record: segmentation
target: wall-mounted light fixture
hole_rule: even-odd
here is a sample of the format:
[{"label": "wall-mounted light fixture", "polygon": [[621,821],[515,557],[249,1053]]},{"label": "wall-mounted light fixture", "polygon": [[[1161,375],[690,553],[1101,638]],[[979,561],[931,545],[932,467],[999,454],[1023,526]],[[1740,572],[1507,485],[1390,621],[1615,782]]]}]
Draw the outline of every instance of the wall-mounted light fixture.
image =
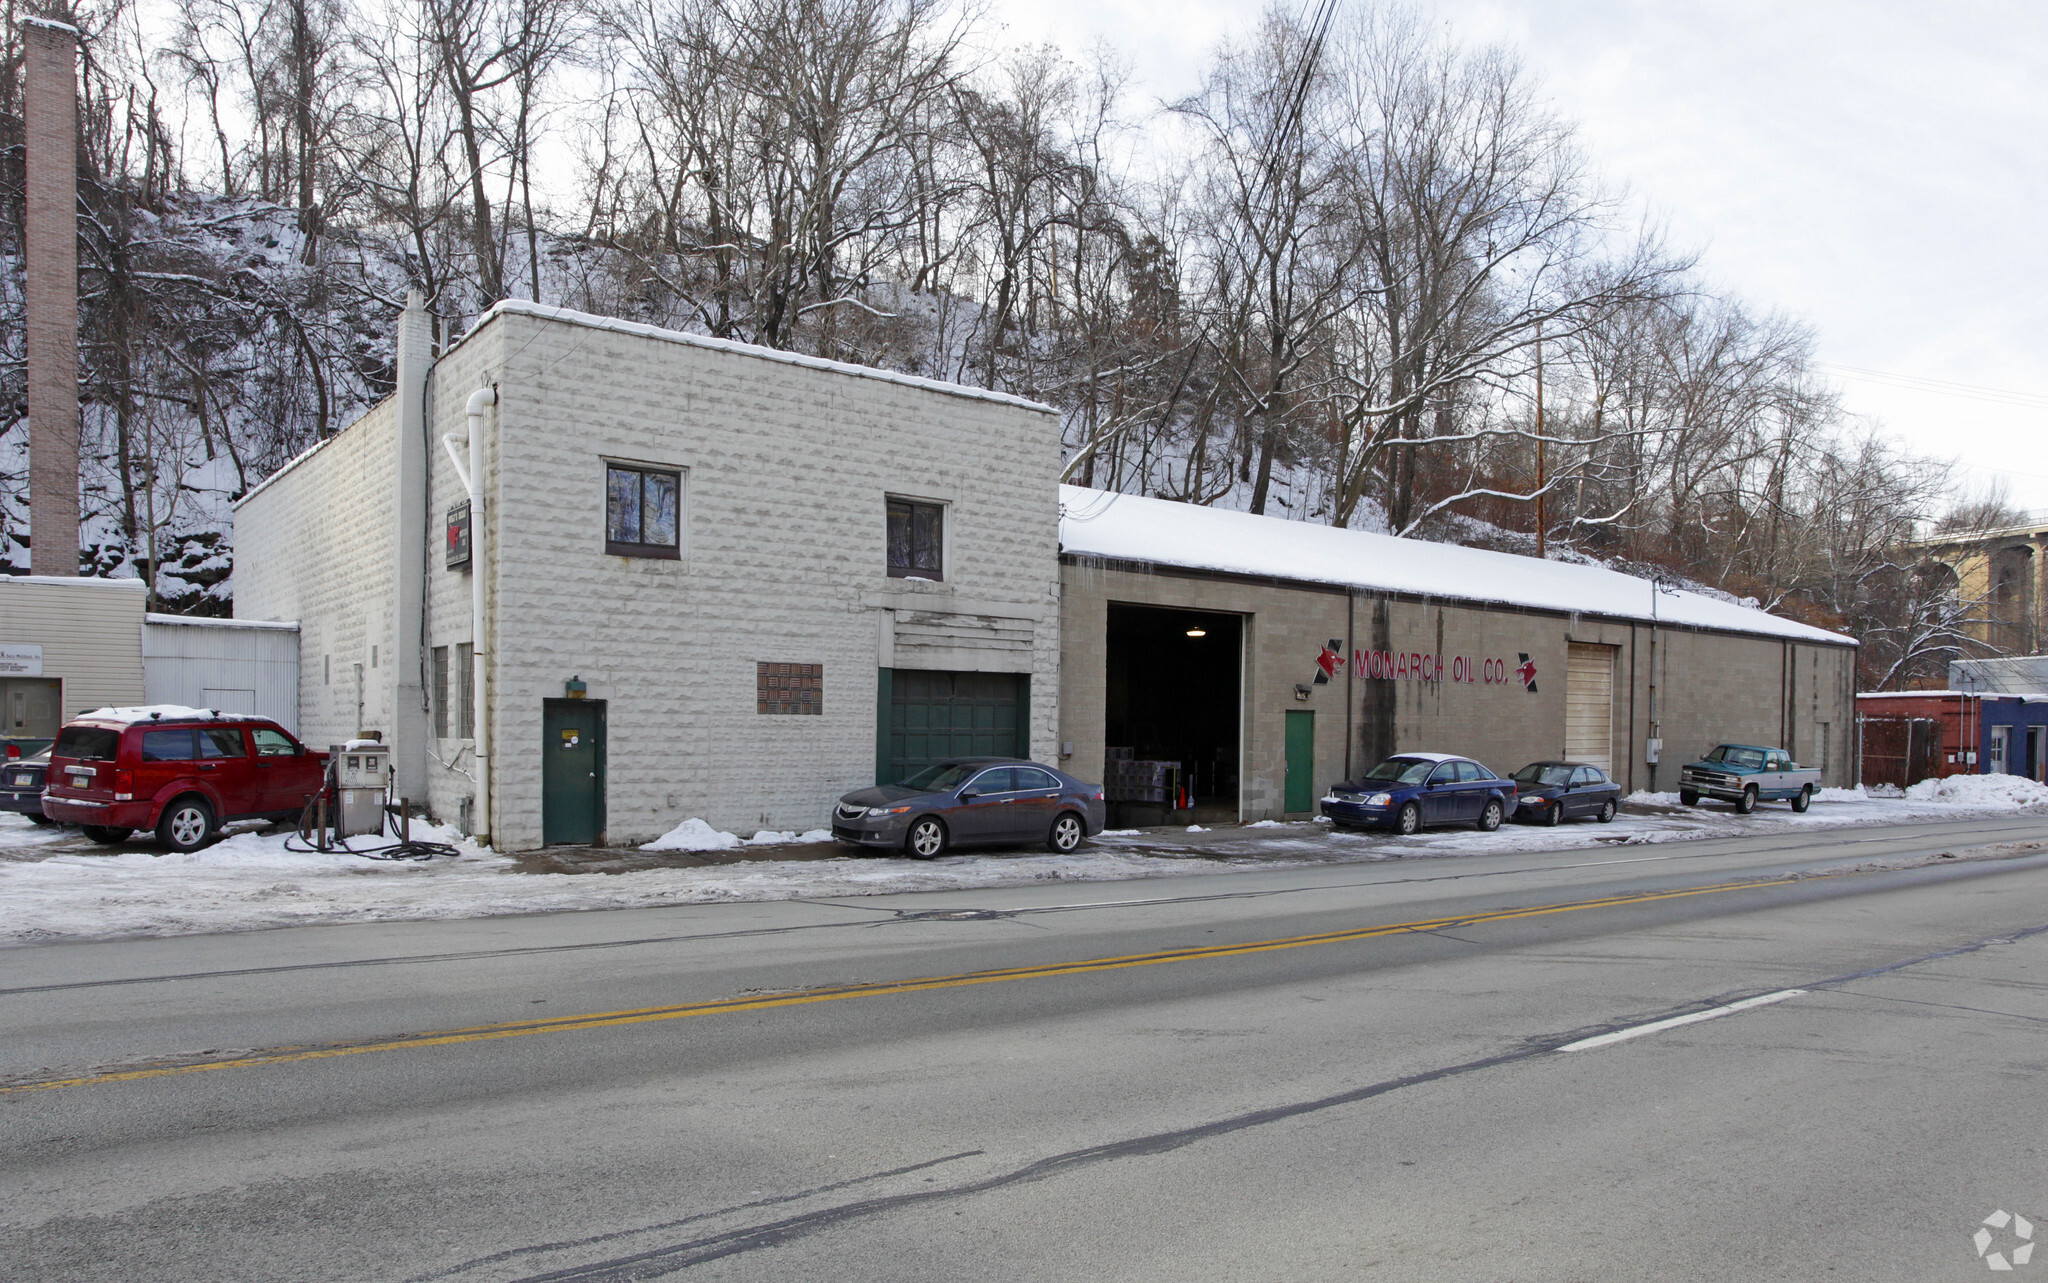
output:
[{"label": "wall-mounted light fixture", "polygon": [[1310,698],[1312,691],[1310,686],[1305,684],[1297,684],[1293,687],[1295,700],[1305,702]]},{"label": "wall-mounted light fixture", "polygon": [[1198,627],[1186,629],[1186,636],[1193,638],[1200,638],[1206,636],[1206,630]]},{"label": "wall-mounted light fixture", "polygon": [[571,678],[565,685],[565,696],[570,699],[582,699],[586,697],[587,691],[587,685],[578,675]]}]

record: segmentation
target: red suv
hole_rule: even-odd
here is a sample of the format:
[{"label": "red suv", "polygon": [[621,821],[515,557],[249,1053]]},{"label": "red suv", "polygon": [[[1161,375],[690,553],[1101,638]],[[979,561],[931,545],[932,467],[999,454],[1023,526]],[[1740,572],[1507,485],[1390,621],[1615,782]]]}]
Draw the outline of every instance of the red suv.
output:
[{"label": "red suv", "polygon": [[153,830],[162,845],[177,852],[198,849],[224,822],[252,818],[295,819],[324,782],[326,754],[310,751],[273,722],[262,718],[177,708],[102,709],[65,724],[52,747],[42,810],[55,822],[81,825],[88,839],[110,845],[124,841],[136,830]]}]

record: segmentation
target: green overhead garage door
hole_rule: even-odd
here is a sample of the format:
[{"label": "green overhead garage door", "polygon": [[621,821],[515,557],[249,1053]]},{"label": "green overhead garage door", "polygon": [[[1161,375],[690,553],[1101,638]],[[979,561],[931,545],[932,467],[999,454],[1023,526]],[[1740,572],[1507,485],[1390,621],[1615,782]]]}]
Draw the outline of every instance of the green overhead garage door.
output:
[{"label": "green overhead garage door", "polygon": [[895,783],[937,761],[962,756],[1024,756],[1028,754],[1028,675],[889,669],[880,669],[876,783]]}]

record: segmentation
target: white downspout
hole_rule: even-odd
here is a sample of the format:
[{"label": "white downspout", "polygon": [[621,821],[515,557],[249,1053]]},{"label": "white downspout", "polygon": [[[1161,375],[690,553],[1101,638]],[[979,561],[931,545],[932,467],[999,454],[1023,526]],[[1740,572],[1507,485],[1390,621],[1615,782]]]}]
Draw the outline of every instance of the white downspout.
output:
[{"label": "white downspout", "polygon": [[470,510],[470,563],[472,586],[471,623],[472,634],[473,754],[475,769],[475,805],[471,821],[472,835],[481,844],[489,842],[491,834],[491,783],[488,746],[487,652],[485,613],[486,528],[482,482],[484,474],[484,443],[483,421],[486,411],[498,403],[495,386],[475,390],[467,400],[467,464],[457,449],[457,437],[451,433],[441,439],[467,494]]}]

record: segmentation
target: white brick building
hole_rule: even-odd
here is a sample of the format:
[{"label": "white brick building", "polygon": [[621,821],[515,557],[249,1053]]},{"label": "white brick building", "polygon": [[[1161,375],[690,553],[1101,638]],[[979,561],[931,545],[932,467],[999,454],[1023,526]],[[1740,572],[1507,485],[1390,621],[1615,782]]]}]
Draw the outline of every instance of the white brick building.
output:
[{"label": "white brick building", "polygon": [[[1055,753],[1058,660],[1057,421],[1050,409],[1003,395],[509,301],[434,359],[416,308],[401,323],[398,394],[258,487],[237,507],[237,617],[300,622],[301,733],[317,746],[376,729],[394,743],[400,792],[514,850],[556,841],[642,842],[692,815],[734,832],[821,827],[837,794],[954,751]],[[463,512],[469,422],[480,431],[482,512],[471,564],[450,566]],[[482,575],[484,700],[472,706],[465,679],[472,641],[472,574]],[[476,785],[472,708],[482,711],[488,760],[488,814],[469,813]]]}]

